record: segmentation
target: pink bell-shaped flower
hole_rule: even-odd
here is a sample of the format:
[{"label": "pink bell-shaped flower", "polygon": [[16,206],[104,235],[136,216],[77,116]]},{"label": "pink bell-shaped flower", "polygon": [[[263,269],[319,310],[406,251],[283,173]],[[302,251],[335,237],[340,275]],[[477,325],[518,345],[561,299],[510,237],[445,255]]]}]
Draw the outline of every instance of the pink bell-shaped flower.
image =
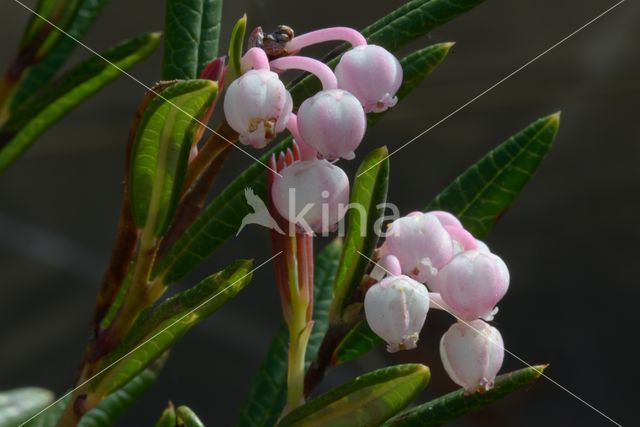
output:
[{"label": "pink bell-shaped flower", "polygon": [[464,388],[466,393],[485,392],[493,387],[495,378],[502,365],[504,357],[504,345],[501,335],[497,329],[481,320],[476,320],[466,324],[456,321],[442,337],[440,344],[440,354],[445,370],[454,382]]},{"label": "pink bell-shaped flower", "polygon": [[371,287],[366,293],[364,304],[366,319],[369,326],[375,333],[387,342],[387,351],[393,352],[415,348],[429,308],[429,293],[424,285],[404,275],[398,276],[389,276]]},{"label": "pink bell-shaped flower", "polygon": [[326,160],[309,160],[296,162],[281,171],[281,177],[274,177],[271,196],[275,207],[280,215],[287,220],[309,234],[313,232],[324,233],[335,230],[337,224],[345,214],[349,200],[349,180],[344,171]]},{"label": "pink bell-shaped flower", "polygon": [[386,240],[381,248],[380,255],[391,254],[398,258],[402,267],[402,272],[420,282],[424,283],[428,281],[431,287],[431,279],[454,257],[454,246],[452,238],[437,216],[429,213],[414,212],[391,223],[387,231]]},{"label": "pink bell-shaped flower", "polygon": [[360,45],[346,52],[342,57],[335,70],[339,87],[352,93],[362,104],[366,112],[383,112],[397,103],[396,93],[401,85],[403,77],[403,70],[397,58],[385,49],[376,45]]},{"label": "pink bell-shaped flower", "polygon": [[491,319],[494,308],[506,293],[509,285],[509,271],[502,259],[494,254],[480,250],[470,250],[458,254],[438,273],[433,281],[444,302],[452,313],[462,319],[469,321],[480,318]]},{"label": "pink bell-shaped flower", "polygon": [[246,145],[250,145],[256,148],[262,148],[280,132],[285,129],[293,105],[291,96],[276,73],[263,69],[250,70],[232,82],[227,90],[224,101],[224,110],[226,119],[229,124],[239,135],[240,142]]},{"label": "pink bell-shaped flower", "polygon": [[300,134],[305,142],[318,151],[322,157],[331,160],[342,158],[349,160],[355,157],[354,151],[362,141],[366,130],[366,116],[358,99],[348,92],[338,89],[322,91],[304,101],[298,111],[298,126]]}]

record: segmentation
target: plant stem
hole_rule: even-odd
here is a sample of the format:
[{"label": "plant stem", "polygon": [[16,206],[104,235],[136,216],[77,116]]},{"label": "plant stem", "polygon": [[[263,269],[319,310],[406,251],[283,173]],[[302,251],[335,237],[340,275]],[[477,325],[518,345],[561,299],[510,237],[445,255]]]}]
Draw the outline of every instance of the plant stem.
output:
[{"label": "plant stem", "polygon": [[287,257],[288,279],[291,311],[288,323],[290,339],[288,359],[288,371],[287,382],[288,390],[286,411],[290,411],[304,403],[304,392],[305,360],[306,350],[313,323],[309,315],[309,308],[312,303],[309,294],[309,286],[312,286],[307,275],[306,242],[307,236],[297,235],[287,238],[287,249],[285,253]]},{"label": "plant stem", "polygon": [[17,81],[9,76],[5,76],[0,82],[0,126],[2,126],[9,117],[9,108],[10,100],[14,92]]}]

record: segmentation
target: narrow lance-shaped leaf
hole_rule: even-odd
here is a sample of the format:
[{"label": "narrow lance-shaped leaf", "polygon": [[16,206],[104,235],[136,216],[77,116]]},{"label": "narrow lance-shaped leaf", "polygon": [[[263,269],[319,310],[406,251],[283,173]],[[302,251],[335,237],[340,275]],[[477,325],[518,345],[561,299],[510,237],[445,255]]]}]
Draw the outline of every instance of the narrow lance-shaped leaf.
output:
[{"label": "narrow lance-shaped leaf", "polygon": [[48,405],[53,401],[54,396],[51,391],[35,387],[26,387],[22,388],[0,392],[0,427],[14,427],[24,422]]},{"label": "narrow lance-shaped leaf", "polygon": [[[498,218],[512,203],[529,180],[553,144],[559,125],[559,115],[555,114],[538,120],[494,149],[460,176],[440,194],[435,199],[425,210],[446,210],[458,216],[466,227],[479,239],[485,236]],[[353,360],[367,353],[383,342],[368,326],[366,321],[360,321],[349,333],[334,351],[333,362],[338,364]]]},{"label": "narrow lance-shaped leaf", "polygon": [[236,234],[244,217],[253,211],[246,201],[244,194],[245,188],[251,188],[256,195],[264,200],[266,195],[266,169],[263,163],[267,162],[270,155],[280,151],[291,144],[291,137],[274,147],[261,157],[262,163],[255,162],[242,173],[215,198],[169,250],[165,256],[159,261],[154,270],[154,277],[163,276],[162,281],[168,285],[177,281],[198,265],[225,241]]},{"label": "narrow lance-shaped leaf", "polygon": [[[270,427],[274,425],[279,417],[286,402],[286,385],[288,346],[288,328],[283,324],[277,331],[245,401],[242,406],[235,427]],[[314,359],[328,326],[328,312],[332,296],[332,287],[343,245],[341,239],[336,239],[325,247],[316,257],[314,264],[314,310],[313,315],[314,325],[307,349],[306,356],[307,366]]]},{"label": "narrow lance-shaped leaf", "polygon": [[[73,16],[73,20],[64,28],[68,36],[59,37],[55,44],[40,61],[28,68],[19,83],[11,100],[11,111],[13,112],[37,92],[48,84],[62,67],[78,44],[77,40],[82,40],[95,20],[109,0],[81,0]],[[63,4],[68,3],[58,0],[45,0],[49,3]]]},{"label": "narrow lance-shaped leaf", "polygon": [[132,154],[130,176],[129,181],[133,219],[140,228],[149,227],[156,236],[161,236],[171,223],[181,192],[190,150],[197,132],[201,125],[199,120],[205,113],[217,96],[217,83],[209,80],[180,81],[166,89],[150,103],[144,114],[137,132]]},{"label": "narrow lance-shaped leaf", "polygon": [[162,76],[163,80],[184,79],[195,79],[209,62],[217,55],[221,16],[222,0],[168,0],[166,4],[165,21],[165,34],[164,55]]},{"label": "narrow lance-shaped leaf", "polygon": [[176,413],[176,409],[170,401],[166,409],[162,413],[159,420],[156,423],[156,427],[176,427],[176,419],[177,421]]},{"label": "narrow lance-shaped leaf", "polygon": [[346,335],[342,341],[338,345],[334,351],[332,361],[335,366],[358,358],[362,356],[383,343],[383,340],[376,335],[369,327],[365,319],[361,319],[356,324]]},{"label": "narrow lance-shaped leaf", "polygon": [[192,427],[204,427],[204,423],[200,420],[193,410],[188,407],[183,405],[176,409],[177,421],[177,426]]},{"label": "narrow lance-shaped leaf", "polygon": [[109,395],[97,406],[84,415],[81,419],[77,427],[110,427],[117,424],[116,423],[156,381],[168,357],[165,356],[160,358],[122,387]]},{"label": "narrow lance-shaped leaf", "polygon": [[493,388],[487,392],[483,393],[466,394],[462,389],[445,395],[441,397],[410,409],[394,417],[385,423],[383,427],[432,427],[441,426],[468,413],[482,408],[505,396],[528,386],[540,377],[547,365],[538,365],[511,372],[497,377]]},{"label": "narrow lance-shaped leaf", "polygon": [[[390,51],[394,52],[414,40],[426,34],[456,17],[468,11],[485,0],[413,0],[406,3],[361,31],[367,39],[368,43],[382,46]],[[296,106],[319,89],[319,83],[310,76],[306,76],[291,87],[290,91]],[[331,51],[326,59],[332,59],[327,63],[333,67],[338,64],[338,57],[350,47],[345,44]]]},{"label": "narrow lance-shaped leaf", "polygon": [[[141,396],[156,380],[166,361],[166,357],[162,357],[126,384],[120,389],[111,394],[97,406],[85,414],[79,422],[78,427],[112,427],[119,419]],[[59,419],[70,399],[70,395],[55,404],[26,424],[25,427],[56,427]],[[12,427],[17,424],[11,424]]]},{"label": "narrow lance-shaped leaf", "polygon": [[426,366],[417,364],[404,364],[377,370],[359,377],[354,380],[312,400],[306,404],[295,409],[281,420],[278,426],[283,427],[298,426],[313,427],[317,426],[346,427],[372,426],[379,425],[406,407],[428,384],[430,377],[430,371]]},{"label": "narrow lance-shaped leaf", "polygon": [[[163,274],[165,283],[171,283],[177,281],[210,255],[221,244],[236,233],[244,216],[252,212],[244,197],[245,188],[250,187],[260,197],[265,198],[265,165],[256,162],[242,173],[209,204],[202,214],[186,231],[157,266],[154,274]],[[446,56],[452,44],[444,43],[434,45],[413,53],[401,60],[404,72],[404,81],[398,93],[400,101],[427,76]],[[267,152],[261,159],[262,163],[267,162],[272,153],[277,153],[290,145],[292,140],[288,137]],[[368,114],[370,124],[376,124],[386,113]]]},{"label": "narrow lance-shaped leaf", "polygon": [[0,173],[7,168],[48,128],[81,103],[121,75],[121,70],[128,70],[152,53],[159,41],[160,33],[151,33],[127,41],[105,52],[103,56],[118,67],[111,65],[100,58],[94,57],[82,63],[66,73],[39,93],[38,96],[23,104],[12,114],[10,118],[0,129]]},{"label": "narrow lance-shaped leaf", "polygon": [[166,300],[144,318],[136,323],[118,350],[112,353],[104,360],[104,367],[116,361],[118,362],[101,376],[93,380],[90,386],[90,393],[98,397],[107,395],[127,382],[171,347],[190,329],[202,320],[216,311],[241,291],[251,280],[251,261],[237,261],[224,270],[209,277],[197,285]]},{"label": "narrow lance-shaped leaf", "polygon": [[228,53],[229,63],[227,74],[224,79],[227,86],[236,78],[241,75],[241,60],[247,23],[247,16],[245,15],[237,21],[232,31],[230,41]]},{"label": "narrow lance-shaped leaf", "polygon": [[331,322],[338,322],[342,321],[342,313],[347,300],[360,283],[364,274],[369,261],[366,257],[371,257],[379,238],[382,226],[381,219],[384,213],[388,187],[389,173],[389,167],[388,150],[384,146],[371,152],[363,161],[358,169],[351,193],[350,203],[352,207],[347,214],[347,234],[345,238],[345,248],[342,253],[334,285],[334,297],[331,309]]},{"label": "narrow lance-shaped leaf", "polygon": [[428,205],[426,210],[446,210],[459,217],[464,226],[477,238],[484,238],[497,220],[513,202],[530,179],[552,146],[559,127],[560,115],[557,113],[538,120],[494,149],[463,173]]},{"label": "narrow lance-shaped leaf", "polygon": [[31,61],[36,62],[48,54],[48,53],[60,38],[64,37],[63,33],[52,26],[49,22],[66,31],[75,18],[80,4],[80,0],[40,0],[28,23],[20,43],[20,51],[18,55],[19,60],[25,61],[25,65],[29,65]]},{"label": "narrow lance-shaped leaf", "polygon": [[175,427],[176,425],[177,418],[174,405],[170,401],[167,408],[163,412],[159,420],[156,422],[155,427]]}]

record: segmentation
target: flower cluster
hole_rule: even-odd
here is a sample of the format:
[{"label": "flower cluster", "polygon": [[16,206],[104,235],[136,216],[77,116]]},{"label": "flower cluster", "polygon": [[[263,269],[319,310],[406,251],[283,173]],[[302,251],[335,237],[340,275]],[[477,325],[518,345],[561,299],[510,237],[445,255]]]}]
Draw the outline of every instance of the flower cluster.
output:
[{"label": "flower cluster", "polygon": [[[355,151],[362,141],[366,130],[366,112],[382,112],[397,103],[396,93],[402,82],[402,69],[398,60],[382,47],[368,44],[363,36],[354,29],[343,27],[327,28],[294,37],[291,29],[283,26],[283,32],[277,37],[269,37],[270,46],[260,45],[265,39],[261,32],[252,36],[257,47],[251,47],[243,57],[241,62],[243,74],[229,85],[224,101],[224,110],[227,122],[239,135],[240,143],[258,148],[264,147],[287,127],[299,149],[301,160],[283,169],[272,185],[273,204],[278,213],[290,223],[310,233],[325,233],[334,229],[345,213],[341,208],[349,203],[349,181],[345,173],[331,162],[341,159],[350,160],[355,158]],[[302,102],[297,112],[293,112],[292,98],[279,77],[279,73],[291,69],[303,70],[316,76],[322,82],[322,90]],[[349,42],[353,47],[343,55],[334,72],[327,65],[313,58],[296,55],[306,46],[333,40]],[[275,46],[278,40],[282,41],[281,45]]]},{"label": "flower cluster", "polygon": [[424,324],[429,306],[445,310],[458,320],[441,338],[440,349],[443,364],[451,379],[471,393],[490,389],[503,360],[504,349],[500,331],[485,322],[492,320],[497,310],[496,306],[508,290],[509,274],[506,264],[482,242],[474,238],[452,214],[442,211],[415,212],[396,220],[389,225],[385,242],[378,250],[380,261],[369,274],[378,282],[369,289],[365,297],[366,318],[371,329],[388,343],[388,351],[416,348],[419,332]]}]

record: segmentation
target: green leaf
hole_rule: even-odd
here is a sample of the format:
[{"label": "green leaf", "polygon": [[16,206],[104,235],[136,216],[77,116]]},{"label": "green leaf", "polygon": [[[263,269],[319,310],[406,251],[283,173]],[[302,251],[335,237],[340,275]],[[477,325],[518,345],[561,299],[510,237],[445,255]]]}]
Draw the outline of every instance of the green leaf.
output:
[{"label": "green leaf", "polygon": [[[423,80],[433,72],[442,62],[447,56],[454,43],[448,42],[431,45],[411,53],[400,60],[401,65],[403,69],[403,82],[396,95],[398,98],[399,102],[403,100],[417,87],[421,84]],[[369,113],[367,116],[369,126],[377,122],[388,113],[391,109],[381,113]]]},{"label": "green leaf", "polygon": [[311,427],[315,426],[332,427],[340,427],[377,426],[406,407],[428,384],[430,377],[430,372],[427,366],[417,364],[404,364],[381,369],[364,375],[321,396],[294,410],[281,420],[278,427],[300,426]]},{"label": "green leaf", "polygon": [[168,0],[166,3],[164,57],[162,75],[163,80],[181,79],[185,80],[197,78],[206,65],[217,55],[219,38],[222,0]]},{"label": "green leaf", "polygon": [[232,31],[228,53],[229,63],[227,74],[224,79],[225,83],[227,86],[236,78],[242,74],[241,67],[241,59],[243,52],[243,48],[247,22],[247,17],[246,14],[237,21]]},{"label": "green leaf", "polygon": [[70,394],[63,399],[57,402],[53,405],[24,425],[24,427],[56,427],[59,419],[66,407],[70,399]]},{"label": "green leaf", "polygon": [[[264,199],[266,192],[265,176],[266,172],[264,165],[256,162],[235,179],[214,201],[209,204],[202,214],[187,230],[156,267],[155,274],[165,274],[164,283],[171,283],[180,279],[216,250],[221,244],[236,233],[244,216],[252,212],[244,197],[244,188],[251,187],[257,195]],[[401,61],[404,71],[404,81],[398,93],[400,101],[445,58],[452,44],[444,43],[434,45],[410,54]],[[282,151],[292,143],[289,136],[266,153],[261,159],[262,163],[267,162],[272,153]],[[376,124],[386,113],[368,114],[370,124]]]},{"label": "green leaf", "polygon": [[48,405],[54,400],[54,396],[52,392],[41,388],[31,387],[25,387],[16,389],[0,392],[0,427],[14,427],[24,422]]},{"label": "green leaf", "polygon": [[92,382],[90,392],[100,396],[106,395],[119,388],[155,360],[178,341],[186,332],[206,317],[211,315],[236,295],[250,282],[252,261],[236,261],[224,270],[207,278],[194,287],[180,293],[166,300],[134,325],[121,346],[105,360],[104,366],[115,365]]},{"label": "green leaf", "polygon": [[317,256],[314,263],[314,307],[313,316],[314,324],[310,338],[307,346],[306,357],[307,368],[311,361],[315,358],[329,325],[329,311],[333,295],[333,285],[338,268],[341,253],[343,252],[343,243],[341,239],[337,238],[325,247]]},{"label": "green leaf", "polygon": [[116,423],[155,382],[166,361],[166,357],[159,359],[148,368],[135,377],[121,388],[115,391],[108,396],[94,408],[84,415],[77,427],[110,427],[117,424]]},{"label": "green leaf", "polygon": [[191,427],[204,427],[204,423],[202,423],[193,410],[186,406],[179,406],[176,411],[177,416],[178,426]]},{"label": "green leaf", "polygon": [[175,408],[170,401],[167,408],[163,412],[160,418],[155,425],[155,427],[175,427],[177,419],[176,415]]},{"label": "green leaf", "polygon": [[131,205],[134,220],[140,228],[149,227],[157,237],[163,235],[171,222],[180,196],[190,150],[195,136],[201,125],[200,120],[217,96],[217,83],[210,80],[189,80],[178,82],[162,91],[161,95],[156,97],[146,109],[137,131],[131,157],[130,184]]},{"label": "green leaf", "polygon": [[[126,384],[120,389],[111,394],[81,418],[78,427],[109,427],[115,424],[118,420],[140,397],[155,381],[166,361],[166,358],[161,358]],[[68,403],[71,395],[69,394],[25,425],[25,427],[56,427],[58,420],[62,414]]]},{"label": "green leaf", "polygon": [[[286,385],[288,346],[288,330],[286,325],[281,325],[274,337],[247,397],[242,406],[235,427],[271,427],[275,424],[286,402]],[[314,327],[307,347],[306,358],[307,366],[314,359],[328,326],[328,311],[332,296],[332,287],[343,245],[341,239],[335,239],[332,243],[328,244],[317,256],[314,263]]]},{"label": "green leaf", "polygon": [[60,28],[66,31],[76,15],[79,4],[79,0],[40,0],[28,23],[20,43],[20,54],[26,54],[32,57],[24,59],[34,61],[38,61],[47,54],[60,38],[65,36],[46,21],[51,22]]},{"label": "green leaf", "polygon": [[165,256],[157,264],[154,271],[154,277],[163,276],[162,281],[168,285],[177,281],[203,261],[225,241],[236,234],[244,217],[253,211],[246,201],[243,191],[248,187],[252,189],[256,195],[264,200],[266,196],[266,176],[267,170],[264,165],[272,153],[278,152],[292,143],[290,137],[274,147],[260,158],[263,163],[255,162],[244,171],[215,198],[169,250]]},{"label": "green leaf", "polygon": [[[77,40],[82,40],[95,20],[109,0],[82,0],[76,10],[72,21],[65,29],[69,36],[60,37],[44,58],[39,62],[31,66],[23,76],[11,100],[11,111],[13,112],[19,108],[37,92],[49,83],[62,67],[78,44]],[[64,3],[59,0],[43,0],[49,3]]]},{"label": "green leaf", "polygon": [[198,76],[203,71],[210,62],[218,56],[219,49],[220,35],[222,24],[222,12],[223,0],[204,0],[202,26],[198,56]]},{"label": "green leaf", "polygon": [[487,392],[468,395],[461,389],[426,403],[410,409],[394,417],[384,424],[385,427],[430,427],[441,426],[470,412],[484,407],[503,397],[529,385],[541,376],[547,365],[538,365],[498,376],[495,382],[494,388]]},{"label": "green leaf", "polygon": [[547,154],[554,142],[560,124],[560,114],[556,113],[538,120],[491,151],[462,174],[427,206],[426,210],[446,210],[456,215],[470,232],[479,239],[485,237],[496,221],[514,201]]},{"label": "green leaf", "polygon": [[[410,42],[426,34],[456,17],[468,11],[485,0],[414,0],[408,2],[361,31],[370,44],[380,45],[393,52],[401,48]],[[302,101],[319,90],[319,82],[310,76],[306,76],[289,89],[296,105],[299,105]],[[338,63],[340,55],[348,49],[349,45],[344,44],[330,53],[328,57],[332,59],[327,63],[333,67]]]},{"label": "green leaf", "polygon": [[[0,129],[0,172],[4,171],[17,158],[48,128],[81,103],[121,75],[121,71],[98,57],[92,57],[66,73],[54,82],[50,84],[35,97],[20,106]],[[104,57],[122,69],[127,70],[151,54],[159,42],[160,34],[156,33],[150,33],[124,42],[104,53]]]},{"label": "green leaf", "polygon": [[359,167],[351,192],[350,205],[356,207],[349,210],[346,221],[347,225],[347,234],[345,238],[345,248],[342,253],[334,285],[334,297],[331,309],[331,321],[341,322],[346,302],[355,289],[359,286],[366,269],[370,261],[367,257],[371,257],[379,238],[387,195],[389,175],[389,168],[388,151],[385,146],[372,151],[364,160]]},{"label": "green leaf", "polygon": [[365,319],[358,321],[356,325],[351,329],[335,349],[332,358],[333,365],[338,365],[358,358],[362,356],[383,343],[383,340],[376,335],[369,327]]}]

